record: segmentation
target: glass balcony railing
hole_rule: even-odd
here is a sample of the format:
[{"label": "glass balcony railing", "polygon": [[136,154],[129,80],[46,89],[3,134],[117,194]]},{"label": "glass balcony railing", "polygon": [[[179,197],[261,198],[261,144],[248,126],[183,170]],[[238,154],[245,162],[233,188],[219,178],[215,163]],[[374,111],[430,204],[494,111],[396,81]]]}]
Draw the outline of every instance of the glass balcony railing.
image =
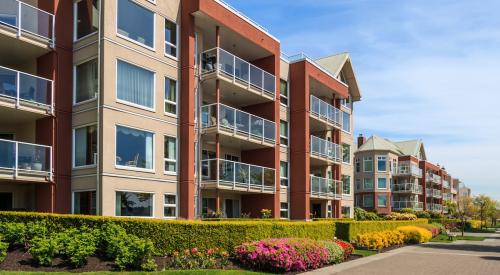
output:
[{"label": "glass balcony railing", "polygon": [[435,189],[426,189],[426,196],[429,197],[437,198],[441,198],[442,196],[441,190]]},{"label": "glass balcony railing", "polygon": [[443,187],[447,189],[450,189],[450,185],[449,181],[445,180],[443,180]]},{"label": "glass balcony railing", "polygon": [[9,26],[16,29],[19,37],[25,33],[27,33],[45,39],[52,43],[54,40],[54,32],[55,20],[54,15],[30,5],[17,0],[2,0],[0,7],[0,24]]},{"label": "glass balcony railing", "polygon": [[210,159],[201,161],[202,169],[202,180],[206,183],[216,183],[218,187],[222,186],[236,188],[243,188],[250,191],[273,192],[275,191],[275,169],[254,165],[226,160],[220,159]]},{"label": "glass balcony railing", "polygon": [[220,48],[214,48],[201,53],[201,73],[204,74],[214,72],[222,73],[248,86],[261,91],[271,96],[274,100],[276,88],[276,77],[260,68]]},{"label": "glass balcony railing", "polygon": [[319,177],[310,174],[310,188],[311,196],[321,196],[336,197],[334,196],[340,197],[342,193],[342,182],[337,180]]},{"label": "glass balcony railing", "polygon": [[437,184],[441,184],[441,176],[430,173],[428,173],[426,177],[427,181],[430,182]]},{"label": "glass balcony railing", "polygon": [[274,122],[256,116],[222,104],[210,104],[202,107],[202,128],[206,128],[217,127],[221,130],[232,132],[236,134],[247,136],[248,138],[255,139],[272,143],[275,143],[276,131],[276,126]]},{"label": "glass balcony railing", "polygon": [[399,184],[394,184],[392,188],[392,192],[397,193],[412,193],[421,194],[422,192],[422,186],[414,183],[403,183]]},{"label": "glass balcony railing", "polygon": [[392,203],[391,204],[393,209],[398,209],[409,208],[417,210],[422,210],[423,208],[423,202],[413,201],[392,201]]},{"label": "glass balcony railing", "polygon": [[339,145],[323,139],[319,138],[315,136],[311,135],[310,146],[311,155],[317,156],[322,158],[326,158],[333,161],[338,162],[340,162],[342,157],[341,153],[341,149]]},{"label": "glass balcony railing", "polygon": [[432,203],[428,204],[428,209],[432,211],[441,212],[443,208],[441,204],[437,204]]},{"label": "glass balcony railing", "polygon": [[399,165],[397,169],[397,171],[392,171],[392,174],[396,176],[409,176],[422,177],[422,169],[421,169],[415,165]]},{"label": "glass balcony railing", "polygon": [[6,97],[16,101],[16,105],[19,105],[27,103],[38,105],[48,109],[52,110],[53,82],[50,80],[36,76],[10,69],[0,66],[0,97]]},{"label": "glass balcony railing", "polygon": [[452,194],[450,193],[443,193],[442,196],[444,200],[452,200]]},{"label": "glass balcony railing", "polygon": [[13,176],[16,177],[20,175],[30,175],[49,176],[50,180],[52,177],[52,148],[48,146],[26,143],[0,139],[0,170],[6,170],[12,172]]},{"label": "glass balcony railing", "polygon": [[310,97],[310,110],[311,114],[319,119],[331,124],[335,125],[342,128],[342,115],[341,111],[337,108],[318,98],[312,95]]}]

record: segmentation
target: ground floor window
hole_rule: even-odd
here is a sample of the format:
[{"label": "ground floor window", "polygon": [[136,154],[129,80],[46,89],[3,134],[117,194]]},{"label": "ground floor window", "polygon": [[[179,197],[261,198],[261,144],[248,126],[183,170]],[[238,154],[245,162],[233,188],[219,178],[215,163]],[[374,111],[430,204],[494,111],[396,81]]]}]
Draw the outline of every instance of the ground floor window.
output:
[{"label": "ground floor window", "polygon": [[95,215],[96,215],[96,191],[82,191],[80,192],[74,192],[73,211],[74,214]]},{"label": "ground floor window", "polygon": [[13,194],[9,192],[3,192],[1,193],[0,194],[0,211],[9,211],[13,210]]},{"label": "ground floor window", "polygon": [[369,194],[365,195],[363,195],[363,207],[373,207],[373,195]]},{"label": "ground floor window", "polygon": [[342,206],[341,209],[342,217],[345,218],[350,218],[351,207],[349,206]]},{"label": "ground floor window", "polygon": [[386,195],[378,195],[377,198],[377,206],[380,207],[386,207],[387,205],[387,199]]},{"label": "ground floor window", "polygon": [[164,217],[167,218],[174,218],[178,215],[176,215],[177,212],[176,207],[177,209],[176,199],[176,195],[174,194],[165,194],[164,197]]},{"label": "ground floor window", "polygon": [[289,214],[288,203],[286,202],[281,202],[280,205],[280,217],[284,219],[288,219],[289,218]]},{"label": "ground floor window", "polygon": [[216,211],[216,202],[215,198],[203,198],[202,201],[202,216],[205,217],[209,217],[213,215]]},{"label": "ground floor window", "polygon": [[119,191],[116,194],[116,216],[153,217],[153,194],[149,193],[123,192]]},{"label": "ground floor window", "polygon": [[333,216],[333,214],[332,205],[328,205],[327,208],[327,216],[328,218],[332,218]]}]

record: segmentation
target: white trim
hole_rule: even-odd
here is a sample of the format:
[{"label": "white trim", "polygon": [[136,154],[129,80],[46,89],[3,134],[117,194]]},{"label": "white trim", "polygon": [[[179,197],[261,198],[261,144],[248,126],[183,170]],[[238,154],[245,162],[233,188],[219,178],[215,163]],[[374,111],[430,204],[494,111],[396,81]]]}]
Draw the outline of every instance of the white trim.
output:
[{"label": "white trim", "polygon": [[[113,216],[118,217],[137,218],[155,218],[155,192],[151,191],[135,191],[123,189],[115,189],[114,196],[114,210]],[[117,216],[116,213],[116,193],[119,192],[125,193],[151,194],[152,196],[151,200],[152,202],[152,215],[150,216]]]},{"label": "white trim", "polygon": [[[162,215],[164,219],[177,219],[179,210],[179,204],[178,197],[177,193],[170,192],[166,192],[164,193],[163,194],[163,215]],[[166,207],[175,207],[175,216],[165,216],[164,212],[164,208]],[[173,195],[175,198],[175,204],[166,204],[165,201],[165,195]]]},{"label": "white trim", "polygon": [[152,181],[161,182],[169,184],[179,183],[178,182],[177,180],[172,180],[157,178],[148,177],[138,176],[133,176],[120,174],[110,173],[103,173],[100,175],[105,176],[112,177],[123,178],[139,180]]},{"label": "white trim", "polygon": [[[90,124],[86,124],[78,126],[72,127],[72,169],[83,169],[96,167],[97,164],[96,163],[88,165],[76,166],[75,161],[76,156],[75,153],[76,136],[75,135],[76,129],[86,128],[90,126],[95,126],[93,125],[97,126],[97,123],[88,123]],[[98,152],[96,152],[97,157],[99,156]],[[97,127],[96,126],[96,131],[97,131]]]},{"label": "white trim", "polygon": [[[152,112],[156,112],[156,90],[157,86],[156,79],[157,72],[148,68],[142,66],[135,63],[130,62],[118,57],[116,58],[115,75],[116,75],[115,80],[115,98],[117,103],[119,103],[133,107],[145,110]],[[118,98],[118,62],[120,61],[128,64],[142,69],[153,73],[153,92],[152,96],[153,102],[152,101],[153,108],[152,108],[131,102],[121,99]]]},{"label": "white trim", "polygon": [[147,45],[130,38],[123,35],[118,32],[118,10],[119,0],[115,0],[116,5],[115,18],[116,18],[115,23],[115,32],[117,36],[123,39],[135,44],[152,51],[156,52],[155,45],[156,47],[156,13],[148,8],[142,5],[135,1],[128,0],[129,3],[136,5],[152,13],[153,15],[153,47],[151,47]]},{"label": "white trim", "polygon": [[[98,30],[97,30],[93,32],[81,37],[82,38],[77,38],[77,18],[78,14],[77,9],[77,5],[78,3],[84,1],[82,0],[75,0],[73,4],[73,42],[77,42],[89,37],[98,33]],[[100,1],[105,1],[103,0],[97,0]],[[98,28],[99,30],[100,26],[98,26]]]},{"label": "white trim", "polygon": [[[146,130],[139,128],[128,126],[126,126],[122,124],[117,123],[116,125],[115,123],[115,147],[115,152],[114,156],[115,160],[114,165],[116,169],[127,170],[143,172],[155,173],[155,151],[156,153],[155,140],[156,136],[155,132],[151,132],[148,130]],[[153,135],[152,142],[153,142],[152,147],[152,168],[150,169],[145,168],[131,167],[122,165],[118,165],[116,162],[117,152],[117,127],[122,127],[136,130],[144,132],[150,133]]]},{"label": "white trim", "polygon": [[[150,116],[138,113],[123,109],[112,106],[107,105],[103,105],[103,108],[125,113],[153,120],[161,122],[167,124],[178,126],[178,123]],[[84,110],[87,111],[89,110]],[[83,112],[85,111],[80,111]]]},{"label": "white trim", "polygon": [[[73,85],[72,90],[73,94],[72,105],[76,106],[91,102],[97,99],[98,95],[99,95],[99,91],[95,91],[94,96],[94,97],[78,102],[76,102],[76,91],[77,79],[76,68],[81,65],[88,62],[95,60],[96,60],[97,66],[99,66],[98,59],[97,55],[92,57],[88,58],[77,63],[73,64]],[[97,80],[98,82],[99,80],[99,75]]]}]

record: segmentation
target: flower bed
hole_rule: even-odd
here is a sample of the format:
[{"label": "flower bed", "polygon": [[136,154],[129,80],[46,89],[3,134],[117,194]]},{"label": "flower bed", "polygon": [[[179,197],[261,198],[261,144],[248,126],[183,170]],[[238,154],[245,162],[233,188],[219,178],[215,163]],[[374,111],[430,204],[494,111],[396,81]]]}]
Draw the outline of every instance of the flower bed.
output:
[{"label": "flower bed", "polygon": [[414,226],[401,226],[403,227],[398,227],[397,230],[404,234],[404,237],[405,243],[415,244],[427,242],[432,238],[432,233],[428,230],[420,227]]},{"label": "flower bed", "polygon": [[343,251],[343,256],[345,261],[346,260],[352,255],[354,251],[354,247],[349,243],[345,241],[341,240],[335,240],[335,243],[341,247]]}]

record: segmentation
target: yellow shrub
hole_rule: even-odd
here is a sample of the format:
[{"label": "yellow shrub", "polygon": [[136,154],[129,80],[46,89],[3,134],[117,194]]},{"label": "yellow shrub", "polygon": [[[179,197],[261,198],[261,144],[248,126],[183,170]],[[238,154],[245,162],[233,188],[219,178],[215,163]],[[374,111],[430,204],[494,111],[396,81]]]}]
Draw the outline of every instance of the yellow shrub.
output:
[{"label": "yellow shrub", "polygon": [[376,249],[378,250],[386,247],[390,247],[390,246],[403,244],[404,239],[404,235],[400,232],[395,230],[386,230],[388,231],[372,232],[357,235],[355,239],[357,245],[361,247],[365,247],[369,249]]},{"label": "yellow shrub", "polygon": [[399,231],[404,235],[404,239],[405,243],[421,243],[428,242],[432,237],[432,233],[428,230],[420,227],[412,226],[401,226],[403,227],[398,227],[397,230]]},{"label": "yellow shrub", "polygon": [[469,224],[469,225],[471,229],[479,229],[481,226],[481,221],[479,220],[470,220],[466,222]]}]

